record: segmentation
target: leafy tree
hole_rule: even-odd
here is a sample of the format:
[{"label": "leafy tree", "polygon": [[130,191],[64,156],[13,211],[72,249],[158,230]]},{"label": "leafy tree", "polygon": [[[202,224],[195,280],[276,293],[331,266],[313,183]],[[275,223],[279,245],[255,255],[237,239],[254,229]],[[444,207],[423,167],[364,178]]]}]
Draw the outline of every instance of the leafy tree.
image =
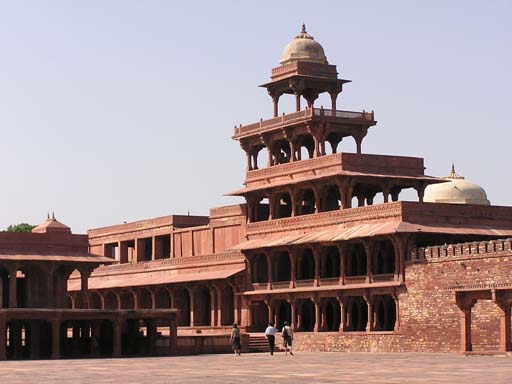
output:
[{"label": "leafy tree", "polygon": [[5,230],[8,232],[31,232],[34,227],[35,229],[35,226],[27,223],[19,223],[21,224],[11,225]]}]

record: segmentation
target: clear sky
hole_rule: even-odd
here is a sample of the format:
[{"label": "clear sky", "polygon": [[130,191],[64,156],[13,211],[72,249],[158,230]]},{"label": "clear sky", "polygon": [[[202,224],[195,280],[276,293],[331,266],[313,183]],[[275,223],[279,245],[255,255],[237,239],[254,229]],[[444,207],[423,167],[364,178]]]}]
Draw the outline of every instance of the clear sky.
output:
[{"label": "clear sky", "polygon": [[[21,1],[0,2],[0,161],[2,165],[0,197],[0,229],[19,222],[40,223],[51,210],[77,234],[91,228],[171,214],[208,214],[209,208],[241,201],[221,195],[240,188],[244,179],[245,157],[237,142],[230,140],[234,125],[271,117],[272,103],[265,90],[256,86],[269,80],[271,68],[277,66],[283,48],[299,31],[304,21],[310,34],[323,45],[329,62],[337,65],[341,77],[352,80],[338,101],[338,110],[374,110],[378,123],[363,142],[363,152],[425,157],[428,175],[447,176],[453,160],[459,173],[484,186],[493,205],[512,205],[510,172],[512,61],[512,2],[508,1],[192,1]],[[321,98],[317,104],[330,105],[327,99]],[[293,109],[290,102],[284,103],[285,111]]]}]

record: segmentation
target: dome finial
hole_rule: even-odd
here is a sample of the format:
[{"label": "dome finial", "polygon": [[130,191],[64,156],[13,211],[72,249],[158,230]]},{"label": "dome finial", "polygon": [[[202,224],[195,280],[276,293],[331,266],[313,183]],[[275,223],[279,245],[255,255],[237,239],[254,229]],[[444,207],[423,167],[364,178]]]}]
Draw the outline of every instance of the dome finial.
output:
[{"label": "dome finial", "polygon": [[464,179],[464,177],[456,173],[455,168],[454,162],[453,161],[451,166],[451,170],[450,174],[445,178],[448,179]]},{"label": "dome finial", "polygon": [[306,27],[304,21],[302,24],[302,28],[301,33],[308,33],[306,31]]}]

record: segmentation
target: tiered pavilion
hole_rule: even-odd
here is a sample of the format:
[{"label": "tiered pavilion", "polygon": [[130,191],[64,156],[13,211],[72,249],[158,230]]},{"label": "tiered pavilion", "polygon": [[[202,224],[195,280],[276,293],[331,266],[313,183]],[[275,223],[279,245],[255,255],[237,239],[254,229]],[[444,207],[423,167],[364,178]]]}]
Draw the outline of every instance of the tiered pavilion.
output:
[{"label": "tiered pavilion", "polygon": [[[115,262],[94,270],[89,279],[89,303],[92,308],[105,309],[178,308],[179,335],[228,333],[231,322],[237,322],[253,336],[272,320],[280,327],[287,319],[295,329],[297,348],[304,350],[359,351],[510,351],[511,256],[512,208],[490,205],[484,190],[453,173],[446,179],[425,175],[423,158],[367,154],[363,152],[363,139],[377,123],[373,111],[338,111],[337,98],[349,81],[340,79],[335,65],[329,64],[322,46],[308,34],[304,27],[285,49],[279,66],[272,70],[271,81],[263,85],[273,100],[274,117],[251,124],[235,127],[233,138],[239,142],[246,155],[247,169],[244,187],[230,194],[244,198],[245,204],[213,208],[208,216],[169,216],[89,230],[89,252]],[[279,99],[288,95],[295,98],[296,111],[279,114]],[[73,303],[79,295],[80,280],[77,276],[68,283]],[[354,140],[354,153],[338,153],[341,140]],[[318,107],[314,103],[322,92],[330,95],[330,108]],[[401,196],[404,189],[415,190],[417,201],[402,201]],[[260,151],[266,154],[266,165],[258,161]]]}]

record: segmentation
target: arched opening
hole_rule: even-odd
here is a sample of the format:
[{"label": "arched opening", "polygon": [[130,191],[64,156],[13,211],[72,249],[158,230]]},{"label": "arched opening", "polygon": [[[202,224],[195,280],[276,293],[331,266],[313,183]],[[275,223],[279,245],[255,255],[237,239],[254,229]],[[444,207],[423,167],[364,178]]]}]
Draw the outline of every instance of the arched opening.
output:
[{"label": "arched opening", "polygon": [[342,138],[338,133],[332,132],[327,136],[326,140],[329,144],[329,146],[325,145],[325,150],[326,154],[333,154],[337,153],[339,143],[342,141]]},{"label": "arched opening", "polygon": [[102,309],[102,300],[101,296],[99,292],[91,291],[89,293],[89,308],[92,309]]},{"label": "arched opening", "polygon": [[193,301],[194,305],[193,312],[194,310],[194,326],[210,326],[211,302],[210,290],[202,286],[197,288],[195,292]]},{"label": "arched opening", "polygon": [[174,304],[175,308],[178,309],[178,326],[184,327],[186,326],[190,326],[190,314],[191,310],[190,303],[191,300],[189,292],[186,288],[177,288],[174,292],[174,297],[176,302]]},{"label": "arched opening", "polygon": [[105,309],[113,310],[117,310],[119,308],[118,297],[111,291],[110,291],[105,294],[104,299],[104,303]]},{"label": "arched opening", "polygon": [[339,305],[337,301],[333,299],[327,299],[325,306],[325,319],[324,330],[330,332],[339,330],[341,318],[340,309]]},{"label": "arched opening", "polygon": [[221,294],[222,301],[221,314],[221,325],[225,326],[230,325],[234,323],[234,294],[233,290],[231,286],[227,285],[222,289]]},{"label": "arched opening", "polygon": [[374,330],[379,331],[393,331],[395,326],[396,318],[396,308],[394,300],[391,295],[384,295],[380,296],[374,296]]},{"label": "arched opening", "polygon": [[338,187],[334,185],[335,186],[329,186],[325,188],[322,201],[322,207],[321,211],[323,212],[328,211],[339,210],[341,205],[341,201],[340,192]]},{"label": "arched opening", "polygon": [[347,247],[346,266],[346,276],[362,276],[366,275],[367,269],[367,258],[365,249],[362,243],[355,243],[351,244]]},{"label": "arched opening", "polygon": [[250,155],[251,157],[252,167],[251,165],[252,170],[256,170],[260,168],[258,167],[261,165],[266,165],[264,155],[265,157],[266,151],[261,150],[265,147],[262,145],[258,145],[260,146],[255,146],[251,147]]},{"label": "arched opening", "polygon": [[292,204],[290,194],[286,192],[282,192],[274,197],[274,213],[273,218],[277,219],[278,218],[282,218],[291,217],[292,213]]},{"label": "arched opening", "polygon": [[297,160],[299,160],[312,159],[314,155],[314,146],[315,148],[314,140],[311,135],[307,135],[305,136],[301,136],[297,141],[297,151],[296,156]]},{"label": "arched opening", "polygon": [[374,257],[373,268],[373,274],[391,274],[395,272],[395,254],[394,247],[392,242],[388,240],[380,241],[376,244],[377,251]]},{"label": "arched opening", "polygon": [[141,309],[152,309],[153,307],[152,299],[152,295],[150,291],[147,289],[141,289],[139,290],[138,299],[138,308]]},{"label": "arched opening", "polygon": [[316,210],[316,204],[317,204],[314,192],[312,189],[303,189],[297,193],[297,209],[298,207],[297,214],[300,215],[313,214]]},{"label": "arched opening", "polygon": [[265,221],[269,220],[270,214],[270,210],[269,199],[265,197],[261,199],[258,198],[254,200],[253,205],[250,204],[250,199],[247,199],[248,203],[248,206],[252,212],[249,212],[251,222]]},{"label": "arched opening", "polygon": [[168,290],[165,288],[159,288],[155,293],[156,296],[155,299],[156,308],[162,308],[164,309],[171,308],[171,299]]},{"label": "arched opening", "polygon": [[258,254],[253,257],[253,264],[252,275],[253,283],[268,283],[268,267],[267,258],[265,254]]},{"label": "arched opening", "polygon": [[120,294],[121,309],[135,309],[135,304],[134,295],[129,291],[122,291]]},{"label": "arched opening", "polygon": [[279,252],[275,257],[274,277],[273,281],[277,282],[290,281],[291,277],[291,271],[290,258],[288,252]]},{"label": "arched opening", "polygon": [[297,268],[296,270],[297,280],[310,280],[314,279],[315,275],[315,264],[314,255],[312,250],[308,248],[301,251],[297,258]]},{"label": "arched opening", "polygon": [[321,261],[321,265],[320,278],[340,278],[340,257],[339,252],[337,247],[333,246],[327,246],[325,250],[322,255]]},{"label": "arched opening", "polygon": [[288,140],[278,140],[273,143],[272,160],[272,165],[276,165],[283,164],[290,162],[290,145]]},{"label": "arched opening", "polygon": [[366,329],[368,318],[368,309],[366,301],[361,297],[350,297],[347,301],[347,305],[346,314],[347,318],[346,323],[346,327],[345,331],[351,332],[352,331],[365,331]]},{"label": "arched opening", "polygon": [[315,311],[315,307],[312,301],[307,299],[301,303],[299,312],[300,316],[300,324],[299,326],[301,331],[308,332],[313,332],[316,320]]},{"label": "arched opening", "polygon": [[277,311],[277,324],[275,325],[278,329],[282,329],[284,325],[284,322],[287,321],[289,325],[293,323],[291,307],[290,303],[286,301],[281,301],[279,304]]}]

